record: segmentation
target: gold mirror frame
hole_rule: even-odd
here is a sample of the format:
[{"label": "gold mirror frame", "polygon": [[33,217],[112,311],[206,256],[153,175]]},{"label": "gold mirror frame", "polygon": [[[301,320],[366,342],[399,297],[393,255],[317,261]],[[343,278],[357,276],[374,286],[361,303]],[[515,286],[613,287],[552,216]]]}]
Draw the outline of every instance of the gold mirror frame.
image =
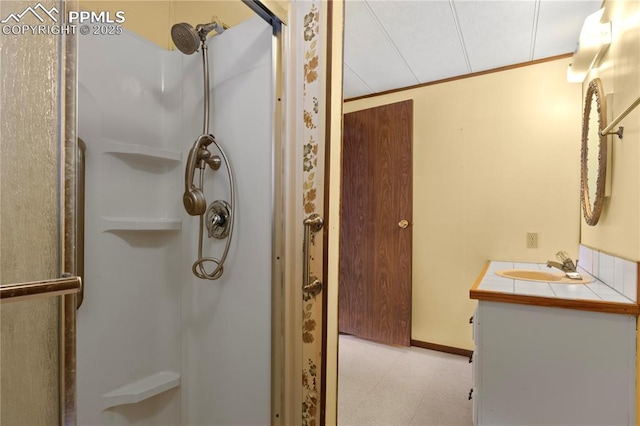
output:
[{"label": "gold mirror frame", "polygon": [[[602,87],[602,81],[598,78],[594,78],[589,84],[585,97],[582,125],[581,164],[581,201],[583,214],[587,224],[593,227],[597,224],[601,214],[604,200],[606,168],[607,162],[607,135],[602,135],[602,131],[606,126],[606,100]],[[589,180],[589,151],[597,146],[597,178],[595,182]],[[592,122],[591,112],[594,103],[597,109],[597,123]],[[590,130],[597,135],[598,144],[596,145],[592,139],[590,146],[589,141]],[[591,191],[594,196],[592,200],[590,194],[590,185],[596,185],[595,192],[591,186]],[[597,125],[597,131],[592,127]]]}]

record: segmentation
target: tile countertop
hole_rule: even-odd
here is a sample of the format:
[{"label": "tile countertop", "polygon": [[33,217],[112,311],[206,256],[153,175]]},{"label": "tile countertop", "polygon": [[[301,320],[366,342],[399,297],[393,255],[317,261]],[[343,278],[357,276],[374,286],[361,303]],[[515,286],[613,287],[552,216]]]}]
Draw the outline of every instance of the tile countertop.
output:
[{"label": "tile countertop", "polygon": [[495,272],[500,270],[519,269],[551,271],[545,264],[516,262],[490,261],[485,266],[470,292],[471,299],[495,301],[510,303],[547,306],[593,311],[638,315],[640,311],[638,304],[629,299],[604,283],[598,280],[579,267],[578,272],[584,277],[592,277],[594,281],[587,284],[573,284],[526,281],[499,276]]}]

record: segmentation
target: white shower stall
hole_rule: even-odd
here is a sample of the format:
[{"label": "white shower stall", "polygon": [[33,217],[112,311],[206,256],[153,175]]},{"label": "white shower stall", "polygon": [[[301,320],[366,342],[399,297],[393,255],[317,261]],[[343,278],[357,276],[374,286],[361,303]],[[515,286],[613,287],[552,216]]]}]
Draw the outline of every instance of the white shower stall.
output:
[{"label": "white shower stall", "polygon": [[[271,306],[273,247],[274,109],[272,27],[258,16],[208,39],[211,108],[209,129],[230,159],[236,188],[234,235],[222,277],[215,281],[198,279],[191,273],[192,264],[197,258],[198,218],[187,215],[182,205],[187,154],[203,127],[203,74],[201,52],[188,56],[176,51],[168,51],[127,31],[120,35],[78,35],[78,134],[86,145],[85,246],[85,295],[77,317],[77,424],[256,425],[271,424]],[[218,171],[205,170],[204,191],[208,204],[215,200],[231,201],[225,164]],[[204,256],[221,257],[224,241],[205,238]]]}]

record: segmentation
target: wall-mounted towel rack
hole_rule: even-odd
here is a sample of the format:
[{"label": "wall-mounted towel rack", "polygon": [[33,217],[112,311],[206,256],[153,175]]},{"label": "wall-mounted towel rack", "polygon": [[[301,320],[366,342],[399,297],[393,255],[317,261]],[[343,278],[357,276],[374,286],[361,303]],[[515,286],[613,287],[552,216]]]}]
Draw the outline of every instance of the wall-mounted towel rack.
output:
[{"label": "wall-mounted towel rack", "polygon": [[611,134],[616,134],[622,140],[624,127],[620,126],[617,131],[613,132],[611,130],[623,119],[634,109],[640,104],[640,96],[634,102],[617,117],[604,129],[600,132],[600,136],[603,136]]}]

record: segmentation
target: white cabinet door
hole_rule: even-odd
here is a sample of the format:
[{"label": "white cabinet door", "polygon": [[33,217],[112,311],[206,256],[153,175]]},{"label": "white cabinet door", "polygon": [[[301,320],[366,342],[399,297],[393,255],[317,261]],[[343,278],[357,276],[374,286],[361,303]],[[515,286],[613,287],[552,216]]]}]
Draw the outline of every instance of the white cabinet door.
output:
[{"label": "white cabinet door", "polygon": [[554,424],[573,425],[597,424],[606,425],[635,425],[635,366],[636,318],[632,316],[563,309],[480,301],[476,318],[476,335],[475,386],[474,397],[477,408],[477,424],[484,425]]},{"label": "white cabinet door", "polygon": [[479,370],[480,360],[479,341],[478,326],[479,320],[478,309],[477,307],[472,318],[472,334],[475,345],[472,357],[472,415],[474,425],[478,425],[478,405],[480,389],[478,385],[480,381],[479,378],[480,371]]}]

